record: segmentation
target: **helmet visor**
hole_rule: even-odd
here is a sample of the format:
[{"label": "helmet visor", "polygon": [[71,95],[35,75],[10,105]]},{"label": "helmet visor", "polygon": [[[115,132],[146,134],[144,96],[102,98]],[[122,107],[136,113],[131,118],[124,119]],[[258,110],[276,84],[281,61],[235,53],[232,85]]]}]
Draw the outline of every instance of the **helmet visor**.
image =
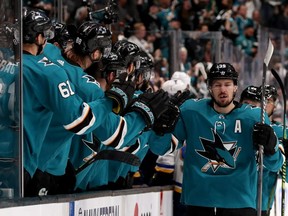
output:
[{"label": "helmet visor", "polygon": [[49,40],[53,39],[55,35],[54,28],[52,26],[49,28],[44,30],[43,32],[43,36],[48,40]]},{"label": "helmet visor", "polygon": [[143,69],[141,70],[142,69],[136,71],[136,77],[138,77],[141,73],[143,80],[148,81],[150,81],[152,74],[152,70],[150,69]]},{"label": "helmet visor", "polygon": [[[110,50],[108,54],[112,51],[111,50],[112,46],[112,41],[110,37],[101,38],[93,37],[95,38],[91,39],[87,42],[88,50],[91,53],[95,51],[97,49],[98,49],[102,52],[107,48]],[[106,54],[108,53],[104,53],[102,54],[108,55]],[[109,50],[107,49],[106,51],[106,52]]]}]

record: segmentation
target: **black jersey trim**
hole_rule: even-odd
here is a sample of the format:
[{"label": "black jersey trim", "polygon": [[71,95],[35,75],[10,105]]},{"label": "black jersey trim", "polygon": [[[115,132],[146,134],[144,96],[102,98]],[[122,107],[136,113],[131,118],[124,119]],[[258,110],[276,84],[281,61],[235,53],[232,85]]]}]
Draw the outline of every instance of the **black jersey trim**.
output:
[{"label": "black jersey trim", "polygon": [[121,139],[123,131],[125,125],[125,121],[121,121],[120,126],[120,127],[119,131],[117,135],[113,141],[110,143],[105,145],[115,148],[116,147],[117,147]]},{"label": "black jersey trim", "polygon": [[90,108],[89,106],[89,110],[87,115],[83,120],[83,121],[78,124],[74,127],[70,128],[69,131],[70,131],[77,134],[79,132],[84,128],[89,125],[91,121],[93,118],[93,114],[91,109]]}]

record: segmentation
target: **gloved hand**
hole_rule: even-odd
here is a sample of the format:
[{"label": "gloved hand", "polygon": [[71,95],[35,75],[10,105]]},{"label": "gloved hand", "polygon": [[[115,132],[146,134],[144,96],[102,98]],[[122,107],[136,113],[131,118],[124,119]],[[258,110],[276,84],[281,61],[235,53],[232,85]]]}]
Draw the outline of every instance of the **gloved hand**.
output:
[{"label": "gloved hand", "polygon": [[178,107],[169,101],[168,108],[159,118],[155,120],[155,122],[153,126],[153,131],[158,135],[162,136],[166,133],[171,133],[173,132],[180,115],[180,111]]},{"label": "gloved hand", "polygon": [[139,97],[134,99],[130,106],[127,108],[126,112],[128,112],[135,111],[140,113],[143,117],[146,123],[148,129],[152,127],[156,119],[157,119],[168,109],[168,105],[169,101],[168,93],[162,90],[160,90],[156,92],[146,92],[140,95],[139,96]]},{"label": "gloved hand", "polygon": [[258,123],[257,122],[254,126],[253,133],[253,139],[254,145],[255,145],[257,149],[259,145],[263,145],[264,149],[264,154],[267,155],[272,155],[276,152],[275,148],[277,143],[277,139],[273,129],[272,127],[266,124]]},{"label": "gloved hand", "polygon": [[121,73],[118,78],[116,78],[112,84],[110,89],[105,92],[105,95],[113,100],[113,112],[117,114],[121,114],[128,104],[132,100],[134,93],[135,89],[135,85],[134,81],[127,80],[127,73]]},{"label": "gloved hand", "polygon": [[189,90],[185,90],[187,91],[181,92],[179,91],[170,98],[167,111],[162,114],[155,122],[153,128],[154,132],[157,134],[162,136],[166,133],[171,133],[173,132],[180,115],[180,111],[179,108],[186,100],[190,98],[191,95]]},{"label": "gloved hand", "polygon": [[171,97],[170,101],[174,104],[178,106],[179,108],[187,99],[192,98],[191,93],[189,90],[186,90],[182,92],[180,91],[179,91]]}]

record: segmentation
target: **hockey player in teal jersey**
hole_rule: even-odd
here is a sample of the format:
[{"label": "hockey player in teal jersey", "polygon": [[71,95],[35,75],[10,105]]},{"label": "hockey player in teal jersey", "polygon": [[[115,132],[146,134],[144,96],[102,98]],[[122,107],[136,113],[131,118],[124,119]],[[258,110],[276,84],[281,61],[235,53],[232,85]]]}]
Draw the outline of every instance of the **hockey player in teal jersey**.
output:
[{"label": "hockey player in teal jersey", "polygon": [[[264,216],[269,215],[274,200],[276,185],[280,170],[274,172],[270,171],[264,167],[263,171],[262,202],[262,211],[261,215]],[[270,85],[266,85],[265,88],[266,110],[267,114],[270,118],[272,124],[271,125],[273,128],[277,137],[281,142],[283,139],[283,126],[278,122],[273,121],[272,116],[273,118],[273,113],[276,106],[278,95],[277,90],[274,86]],[[260,107],[261,103],[262,88],[255,86],[247,86],[243,91],[240,98],[240,102],[250,104],[254,106]],[[282,146],[287,149],[288,146],[283,144],[282,142]],[[282,151],[285,156],[286,151]],[[287,182],[287,176],[286,179]]]},{"label": "hockey player in teal jersey", "polygon": [[[131,182],[125,180],[128,175],[128,172],[135,172],[138,168],[137,166],[129,165],[126,163],[115,160],[102,160],[96,162],[87,169],[81,173],[81,175],[77,176],[77,185],[78,189],[84,190],[109,189],[121,189],[131,187]],[[139,90],[135,92],[135,96],[143,92],[139,89],[147,89],[147,84],[150,79],[151,71],[153,65],[152,61],[148,55],[143,56],[143,52],[141,50],[140,54],[140,58],[141,62],[140,67],[135,70],[135,79],[137,84],[135,88]],[[148,144],[147,146],[150,131],[144,131],[138,138],[133,141],[127,146],[119,150],[131,153],[137,156],[141,160],[146,153],[148,149]],[[106,79],[110,77],[111,73],[121,73],[123,70],[123,63],[117,59],[117,55],[111,54],[110,59],[107,63],[106,61],[107,67],[103,74]],[[128,46],[131,51],[132,44],[129,42],[121,41],[116,44],[116,48],[123,51],[125,49],[121,46]],[[160,151],[161,147],[158,148]],[[103,171],[98,171],[101,169]]]},{"label": "hockey player in teal jersey", "polygon": [[[76,162],[78,157],[83,163],[82,159],[94,153],[89,147],[88,152],[82,149],[87,149],[81,140],[85,137],[74,136],[73,134],[65,132],[58,124],[58,120],[53,118],[48,130],[41,152],[39,162],[40,163],[39,167],[42,172],[48,173],[54,176],[62,176],[60,180],[59,187],[55,188],[51,187],[48,194],[62,193],[71,191],[72,190],[67,190],[68,182],[72,183],[70,188],[74,189],[73,182],[73,176],[63,176],[67,162],[71,143],[73,143],[71,151],[74,154],[70,155],[74,167],[79,167],[80,163]],[[104,145],[111,146],[114,148],[118,148],[128,140],[139,134],[145,128],[145,123],[141,115],[136,112],[131,112],[123,117],[110,113],[104,121],[102,126],[96,128],[93,132],[94,136],[99,137],[103,141]],[[83,69],[77,66],[73,65],[66,61],[65,56],[60,56],[60,49],[51,44],[47,44],[43,53],[68,72],[67,74],[71,81],[75,86],[75,91],[83,99],[87,102],[104,97],[104,92],[100,87],[99,83],[92,77],[83,72]],[[102,26],[91,22],[87,22],[82,24],[79,28],[80,29],[90,30],[91,34],[86,36],[94,40],[97,37],[98,42],[91,45],[88,40],[86,45],[87,49],[93,50],[96,49],[101,50],[105,50],[107,38],[110,35],[103,35],[105,32]],[[57,35],[57,33],[62,34],[68,39],[62,24],[56,24],[55,28],[58,39],[54,38],[53,41],[62,47],[62,49],[66,47],[64,43],[63,35]],[[86,135],[84,143],[92,142],[92,134]],[[68,170],[69,166],[68,165],[66,170],[67,174],[72,174],[74,173]],[[109,140],[110,136],[119,137],[110,141]],[[82,154],[86,153],[85,157],[80,158],[78,154]],[[124,73],[125,71],[127,66],[124,65]],[[95,38],[90,35],[93,33]],[[94,46],[94,49],[90,47],[88,46]],[[100,42],[104,39],[104,43]],[[61,181],[64,185],[60,185]]]},{"label": "hockey player in teal jersey", "polygon": [[[101,88],[110,90],[109,89],[114,79],[127,71],[128,73],[132,73],[139,65],[138,59],[136,54],[139,49],[136,45],[130,43],[129,46],[125,46],[119,47],[120,50],[118,54],[110,53],[109,57],[111,62],[104,62],[104,66],[108,64],[113,66],[117,61],[118,68],[110,68],[109,74],[105,74],[105,71],[99,72],[95,75],[96,69],[93,73],[89,67],[87,71],[96,76],[100,75],[102,78],[100,82],[105,84],[105,83],[109,83]],[[115,149],[120,149],[120,145],[115,146],[115,144],[120,143],[124,144],[122,140],[126,137],[127,139],[137,132],[139,135],[140,131],[136,129],[140,126],[138,124],[130,123],[128,118],[127,120],[127,116],[131,116],[130,112],[126,114],[125,113],[124,118],[126,118],[119,126],[111,138],[103,142],[102,141],[101,150],[106,149],[107,144],[112,143],[110,146],[118,147]],[[70,156],[74,166],[79,167],[83,161],[84,157],[80,158],[75,155],[78,151],[86,153],[85,157],[89,159],[88,155],[92,155],[96,152],[82,145],[83,146],[76,146],[72,145],[71,154]],[[89,170],[95,167],[98,171],[100,168],[97,162],[96,162],[90,167],[87,168],[77,175],[77,179],[76,186],[79,189],[85,190],[87,184],[84,182],[88,181],[87,172],[89,175]],[[165,109],[165,104],[166,96],[160,92],[155,94],[153,93],[148,93],[149,96],[154,95],[155,97],[159,97],[159,102],[162,102],[150,108],[154,111],[157,106],[159,109],[157,113],[163,112],[161,107],[160,111],[160,106],[164,105],[164,111]],[[104,128],[108,126],[103,125],[103,131],[99,128],[100,134],[94,133],[98,139],[103,140],[103,136],[105,136]],[[100,181],[104,176],[104,172],[102,172],[100,178],[96,179]],[[144,122],[151,121],[149,118],[145,117],[146,121]],[[139,115],[139,111],[131,112]],[[75,151],[77,147],[81,148]],[[103,78],[107,80],[103,82]],[[129,127],[129,125],[133,125],[133,127]],[[141,116],[143,117],[143,113],[140,112],[142,114]],[[163,98],[160,98],[162,94]],[[110,126],[112,122],[108,124]],[[121,59],[116,59],[120,57],[119,54]],[[97,173],[94,172],[96,176]],[[121,57],[123,54],[123,58]],[[148,107],[152,105],[148,105]],[[123,117],[120,118],[123,119]]]},{"label": "hockey player in teal jersey", "polygon": [[[118,76],[126,71],[127,71],[127,66],[136,78],[136,83],[138,79],[138,75],[134,75],[142,68],[147,67],[145,76],[146,80],[150,80],[151,70],[153,66],[152,61],[148,63],[142,61],[138,63],[136,62],[141,60],[141,51],[139,54],[138,48],[136,49],[133,48],[134,44],[126,41],[118,41],[115,46],[119,52],[117,52],[113,46],[113,50],[107,58],[103,58],[103,63],[105,66],[105,70],[103,70],[101,74],[96,74],[97,78],[102,85],[104,89],[111,84],[112,77]],[[84,171],[77,175],[77,185],[78,189],[85,190],[93,190],[103,186],[108,184],[110,180],[110,182],[115,182],[111,180],[112,178],[117,180],[119,176],[121,166],[122,168],[125,164],[118,161],[101,160],[101,161],[96,162],[90,167]],[[130,143],[123,148],[117,149],[120,151],[124,151],[134,153],[131,151],[138,151],[140,148],[139,144],[131,145]],[[130,53],[128,56],[128,50],[124,50],[129,47]],[[101,146],[102,150],[107,148],[105,146]],[[90,170],[98,170],[99,172],[92,171]],[[141,73],[141,76],[144,76],[144,73]],[[131,167],[127,163],[126,166]],[[135,66],[135,68],[130,69]],[[140,65],[140,68],[137,67]]]},{"label": "hockey player in teal jersey", "polygon": [[[135,166],[130,166],[123,163],[119,166],[116,162],[111,161],[109,164],[109,183],[108,187],[114,188],[118,189],[131,188],[134,180],[134,176],[133,174],[139,172],[139,167]],[[149,149],[156,155],[162,155],[168,152],[162,150],[161,146],[154,145],[153,140],[150,139],[150,134],[153,133],[153,127],[152,130],[144,131],[135,141],[133,147],[126,150],[127,151],[138,156],[142,162],[147,153]],[[140,55],[141,63],[140,68],[135,71],[136,77],[136,83],[137,81],[136,89],[139,90],[134,93],[136,98],[144,92],[148,90],[148,84],[150,79],[151,71],[153,64],[152,60],[149,55],[145,52],[141,50]],[[167,151],[170,152],[175,149],[175,143],[172,143],[172,148]],[[175,118],[172,114],[168,117],[172,119]],[[184,89],[187,88],[183,83]]]},{"label": "hockey player in teal jersey", "polygon": [[13,62],[10,60],[1,59],[0,62],[1,65],[0,70],[0,130],[0,143],[1,149],[0,154],[0,158],[10,158],[10,159],[15,157],[15,151],[17,147],[16,142],[17,132],[19,128],[17,115],[16,110],[16,99],[15,84],[17,80],[19,67],[17,62]]},{"label": "hockey player in teal jersey", "polygon": [[[18,151],[19,147],[18,143],[19,131],[19,118],[18,105],[17,82],[19,73],[19,65],[14,55],[3,55],[0,61],[0,128],[0,188],[13,188],[16,195],[17,194],[18,182],[17,183],[19,169],[17,166]],[[13,53],[12,49],[7,47],[6,49],[11,51],[6,53]],[[7,36],[7,39],[11,38],[6,35],[2,35],[2,39]],[[7,45],[10,43],[7,40]],[[2,197],[5,197],[4,193]]]},{"label": "hockey player in teal jersey", "polygon": [[[47,40],[53,38],[53,33],[50,19],[41,10],[27,9],[25,8],[23,14],[23,43],[23,60],[23,64],[24,112],[24,157],[25,179],[25,196],[37,195],[39,191],[35,191],[35,183],[31,179],[34,175],[37,169],[40,151],[51,120],[52,116],[58,119],[58,124],[62,125],[66,130],[79,135],[89,133],[101,125],[103,121],[113,108],[119,108],[121,101],[127,100],[127,95],[121,95],[112,89],[109,93],[106,93],[106,97],[87,103],[82,100],[75,92],[75,87],[63,69],[48,59],[42,52]],[[47,191],[42,191],[44,195]],[[122,87],[118,86],[118,90]],[[91,56],[92,61],[94,56]]]},{"label": "hockey player in teal jersey", "polygon": [[[255,158],[259,143],[263,145],[265,150],[264,155],[264,164],[266,168],[272,171],[278,171],[283,163],[283,158],[278,148],[278,141],[273,130],[270,126],[269,118],[265,114],[265,124],[260,124],[261,109],[250,105],[237,103],[234,99],[237,89],[238,74],[230,63],[214,63],[209,72],[207,80],[211,99],[187,100],[180,108],[181,112],[179,120],[173,133],[180,142],[186,141],[186,152],[184,160],[184,169],[181,202],[187,206],[187,215],[256,215],[257,177],[257,163]],[[164,139],[169,139],[171,135],[165,135],[157,140],[163,143]]]}]

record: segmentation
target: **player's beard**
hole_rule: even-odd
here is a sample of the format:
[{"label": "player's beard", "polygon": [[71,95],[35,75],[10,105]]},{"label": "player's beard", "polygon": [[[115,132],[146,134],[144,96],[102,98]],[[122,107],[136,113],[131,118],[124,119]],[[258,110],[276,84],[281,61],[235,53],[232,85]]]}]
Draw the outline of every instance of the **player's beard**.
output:
[{"label": "player's beard", "polygon": [[216,100],[211,94],[211,96],[213,100],[216,105],[222,108],[228,107],[231,103],[233,103],[236,93],[233,93],[232,99],[228,101],[222,102],[220,100]]}]

